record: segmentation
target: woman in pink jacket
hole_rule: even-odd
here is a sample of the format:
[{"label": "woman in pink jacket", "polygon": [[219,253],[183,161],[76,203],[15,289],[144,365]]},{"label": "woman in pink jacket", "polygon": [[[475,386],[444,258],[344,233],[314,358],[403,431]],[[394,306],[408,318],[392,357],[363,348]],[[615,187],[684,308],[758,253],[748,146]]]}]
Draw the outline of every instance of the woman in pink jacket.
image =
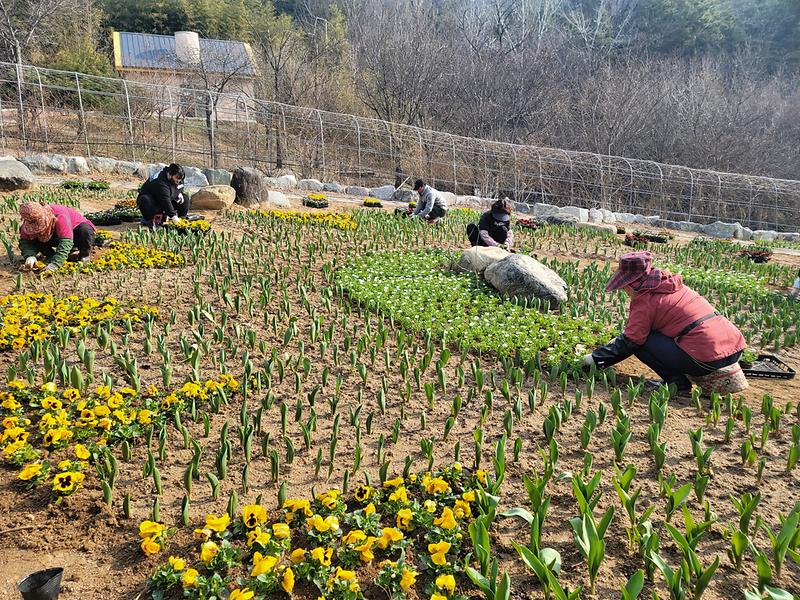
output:
[{"label": "woman in pink jacket", "polygon": [[608,344],[597,349],[583,359],[586,366],[609,367],[633,355],[657,373],[665,384],[674,384],[680,392],[691,389],[692,380],[708,391],[737,392],[748,387],[737,361],[746,345],[743,335],[735,325],[718,313],[706,299],[684,284],[680,275],[673,275],[669,271],[651,267],[651,253],[644,251],[626,253],[620,257],[618,270],[605,286],[607,290],[624,290],[630,297],[629,317],[623,333]]},{"label": "woman in pink jacket", "polygon": [[22,220],[19,245],[24,261],[23,270],[32,270],[39,254],[47,261],[46,272],[55,271],[67,260],[73,250],[77,251],[76,260],[89,262],[94,238],[95,229],[94,225],[74,209],[62,205],[54,204],[47,205],[34,202],[27,202],[22,204],[19,210]]}]

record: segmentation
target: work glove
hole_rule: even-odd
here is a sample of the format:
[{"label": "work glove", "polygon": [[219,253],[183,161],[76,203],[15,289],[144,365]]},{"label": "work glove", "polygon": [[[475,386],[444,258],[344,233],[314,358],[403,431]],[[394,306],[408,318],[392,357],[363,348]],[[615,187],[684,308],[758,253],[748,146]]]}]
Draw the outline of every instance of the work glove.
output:
[{"label": "work glove", "polygon": [[59,268],[58,266],[52,263],[48,263],[44,269],[42,274],[49,275],[55,273]]},{"label": "work glove", "polygon": [[179,194],[177,198],[176,197],[176,201],[179,205],[184,203],[185,199],[183,194]]},{"label": "work glove", "polygon": [[583,366],[589,368],[590,368],[595,365],[595,362],[593,357],[592,354],[588,354],[584,356],[583,361]]},{"label": "work glove", "polygon": [[32,270],[35,266],[36,262],[36,257],[29,257],[27,258],[26,258],[23,266],[23,270],[28,271]]},{"label": "work glove", "polygon": [[180,219],[177,215],[174,215],[168,218],[173,223],[177,223],[181,220]]}]

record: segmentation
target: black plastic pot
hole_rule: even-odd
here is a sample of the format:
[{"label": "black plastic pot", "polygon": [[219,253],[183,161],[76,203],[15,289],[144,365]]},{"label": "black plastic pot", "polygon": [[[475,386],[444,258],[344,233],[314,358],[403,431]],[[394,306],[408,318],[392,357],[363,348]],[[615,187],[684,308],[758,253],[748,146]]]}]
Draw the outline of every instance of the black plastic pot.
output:
[{"label": "black plastic pot", "polygon": [[17,585],[17,589],[21,593],[23,600],[57,600],[60,592],[60,588],[63,572],[63,568],[53,568],[36,572],[28,576]]}]

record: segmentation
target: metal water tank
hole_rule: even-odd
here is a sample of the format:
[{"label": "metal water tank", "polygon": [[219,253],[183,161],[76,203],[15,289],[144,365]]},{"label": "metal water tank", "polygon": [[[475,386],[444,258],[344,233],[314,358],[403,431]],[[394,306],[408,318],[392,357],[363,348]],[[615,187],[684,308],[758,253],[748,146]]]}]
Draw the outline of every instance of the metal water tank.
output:
[{"label": "metal water tank", "polygon": [[200,43],[198,33],[190,31],[179,31],[174,33],[176,54],[179,61],[183,63],[192,64],[199,64],[200,60]]}]

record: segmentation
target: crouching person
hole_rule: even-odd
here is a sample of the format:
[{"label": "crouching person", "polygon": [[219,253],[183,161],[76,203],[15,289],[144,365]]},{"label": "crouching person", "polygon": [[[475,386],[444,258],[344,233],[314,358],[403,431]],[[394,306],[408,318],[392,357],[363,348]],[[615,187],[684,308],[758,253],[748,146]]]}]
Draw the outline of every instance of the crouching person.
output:
[{"label": "crouching person", "polygon": [[84,262],[90,261],[95,231],[95,226],[76,210],[62,205],[54,204],[45,205],[34,202],[25,202],[19,209],[21,220],[19,248],[24,259],[23,270],[32,270],[40,255],[46,263],[45,272],[53,272],[63,265],[74,251],[75,259]]}]

